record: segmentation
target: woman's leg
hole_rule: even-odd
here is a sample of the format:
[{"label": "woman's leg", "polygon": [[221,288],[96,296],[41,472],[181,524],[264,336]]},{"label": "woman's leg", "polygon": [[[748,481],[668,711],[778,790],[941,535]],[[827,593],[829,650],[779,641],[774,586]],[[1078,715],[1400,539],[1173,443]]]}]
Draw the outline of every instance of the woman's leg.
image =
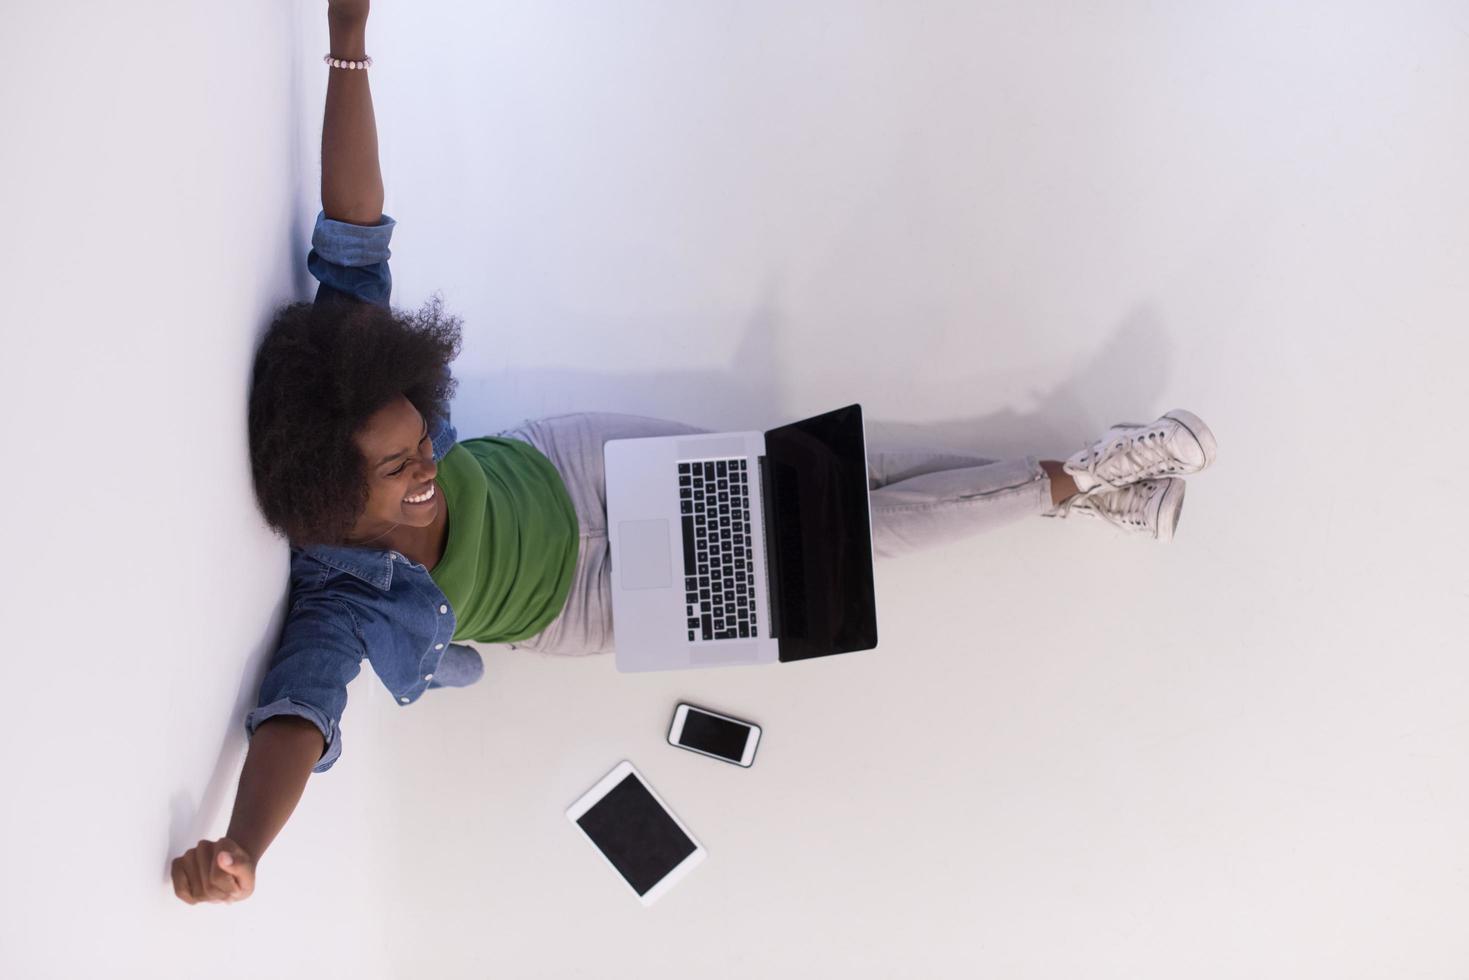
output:
[{"label": "woman's leg", "polygon": [[876,450],[869,446],[869,494],[875,558],[891,558],[980,534],[1029,516],[1040,515],[1054,507],[1051,472],[1036,456],[1001,460],[923,448]]},{"label": "woman's leg", "polygon": [[1051,479],[1052,499],[1054,505],[1059,505],[1066,499],[1079,493],[1079,489],[1075,480],[1071,475],[1065,472],[1063,462],[1056,460],[1040,460],[1040,465]]}]

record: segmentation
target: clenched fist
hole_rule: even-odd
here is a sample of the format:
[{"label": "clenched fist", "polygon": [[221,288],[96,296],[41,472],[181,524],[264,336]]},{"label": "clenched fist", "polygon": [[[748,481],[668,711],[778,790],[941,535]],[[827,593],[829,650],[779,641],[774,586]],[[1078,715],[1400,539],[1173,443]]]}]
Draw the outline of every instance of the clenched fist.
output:
[{"label": "clenched fist", "polygon": [[199,841],[197,845],[173,861],[171,872],[176,895],[190,905],[205,901],[232,903],[247,898],[253,893],[255,878],[255,859],[233,840],[226,837],[215,842]]}]

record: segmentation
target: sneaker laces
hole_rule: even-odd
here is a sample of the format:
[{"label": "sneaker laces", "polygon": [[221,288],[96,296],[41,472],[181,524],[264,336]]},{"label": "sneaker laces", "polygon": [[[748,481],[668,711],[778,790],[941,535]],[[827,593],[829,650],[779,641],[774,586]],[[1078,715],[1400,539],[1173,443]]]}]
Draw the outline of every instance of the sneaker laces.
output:
[{"label": "sneaker laces", "polygon": [[1149,527],[1146,508],[1157,491],[1158,484],[1151,481],[1142,481],[1116,490],[1092,494],[1077,493],[1061,502],[1052,512],[1052,516],[1066,518],[1074,506],[1086,510],[1124,531],[1135,531],[1139,527]]},{"label": "sneaker laces", "polygon": [[1101,453],[1093,453],[1084,471],[1101,485],[1115,489],[1121,489],[1129,484],[1116,484],[1099,474],[1098,470],[1115,460],[1120,459],[1136,467],[1135,471],[1145,477],[1153,475],[1154,471],[1161,472],[1174,458],[1166,446],[1168,432],[1149,428],[1145,431],[1122,436],[1114,441]]}]

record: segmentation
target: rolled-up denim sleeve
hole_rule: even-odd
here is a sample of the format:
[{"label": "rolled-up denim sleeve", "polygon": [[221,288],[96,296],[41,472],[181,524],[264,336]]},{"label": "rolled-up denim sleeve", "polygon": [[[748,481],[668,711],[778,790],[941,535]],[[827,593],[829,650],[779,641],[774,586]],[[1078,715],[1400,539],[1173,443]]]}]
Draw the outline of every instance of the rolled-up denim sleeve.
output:
[{"label": "rolled-up denim sleeve", "polygon": [[323,212],[319,210],[312,236],[312,247],[307,256],[307,271],[320,282],[316,298],[317,303],[345,295],[363,301],[385,306],[389,304],[392,282],[388,262],[390,254],[389,244],[397,221],[384,213],[376,226],[356,225],[327,218]]},{"label": "rolled-up denim sleeve", "polygon": [[450,420],[451,409],[447,408],[443,416],[435,416],[430,423],[431,431],[431,442],[433,446],[433,457],[436,462],[441,461],[457,441],[457,430]]},{"label": "rolled-up denim sleeve", "polygon": [[337,600],[317,599],[298,602],[288,616],[279,647],[263,680],[255,709],[246,714],[245,725],[248,741],[262,722],[278,715],[294,715],[311,721],[322,733],[325,744],[323,753],[311,772],[326,772],[341,754],[341,719],[347,703],[347,685],[360,671],[365,651],[353,628],[350,612]]}]

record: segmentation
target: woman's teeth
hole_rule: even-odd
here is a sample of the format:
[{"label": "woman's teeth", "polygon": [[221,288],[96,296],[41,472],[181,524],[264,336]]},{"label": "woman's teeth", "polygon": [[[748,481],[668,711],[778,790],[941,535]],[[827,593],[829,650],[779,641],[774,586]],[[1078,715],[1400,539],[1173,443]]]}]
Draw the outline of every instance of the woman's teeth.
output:
[{"label": "woman's teeth", "polygon": [[434,484],[430,484],[429,489],[419,496],[412,496],[404,498],[405,502],[412,503],[421,503],[426,502],[434,496],[436,488]]}]

